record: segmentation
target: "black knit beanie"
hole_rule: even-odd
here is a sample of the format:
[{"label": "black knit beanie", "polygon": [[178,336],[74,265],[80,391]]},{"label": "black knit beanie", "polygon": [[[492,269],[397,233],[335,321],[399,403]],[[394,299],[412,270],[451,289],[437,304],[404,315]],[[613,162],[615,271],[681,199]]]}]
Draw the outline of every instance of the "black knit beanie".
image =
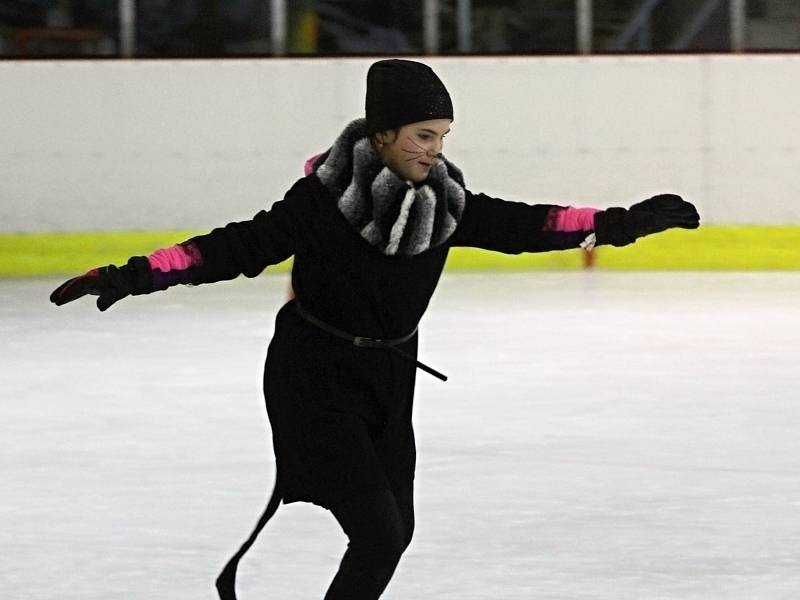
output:
[{"label": "black knit beanie", "polygon": [[410,123],[441,118],[453,120],[453,108],[451,99],[443,83],[429,66],[415,61],[392,59],[379,61],[372,64],[367,74],[366,119],[369,132],[374,133],[399,127]]}]

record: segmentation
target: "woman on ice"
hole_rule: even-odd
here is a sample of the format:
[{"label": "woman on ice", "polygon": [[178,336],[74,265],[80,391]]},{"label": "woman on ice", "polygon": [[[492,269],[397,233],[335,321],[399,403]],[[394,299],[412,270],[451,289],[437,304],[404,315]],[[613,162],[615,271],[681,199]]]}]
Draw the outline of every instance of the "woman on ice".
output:
[{"label": "woman on ice", "polygon": [[601,210],[505,201],[468,190],[460,170],[442,155],[443,141],[453,122],[453,105],[444,84],[427,65],[408,60],[382,60],[371,65],[367,77],[366,116],[347,125],[328,151],[309,162],[306,176],[297,181],[280,201],[248,221],[232,223],[148,256],[133,257],[121,268],[110,264],[69,280],[54,291],[50,299],[59,306],[92,293],[101,312],[128,295],[146,294],[180,284],[201,284],[260,274],[266,268],[293,256],[292,285],[296,296],[279,310],[266,359],[264,389],[277,466],[275,491],[255,531],[221,573],[216,585],[222,600],[235,599],[234,583],[237,563],[281,502],[309,501],[330,510],[350,540],[325,600],[366,600],[380,597],[412,537],[414,526],[413,487],[416,455],[411,416],[417,368],[444,379],[440,373],[417,360],[417,326],[431,299],[451,247],[466,246],[513,254],[632,243],[638,238],[674,227],[697,229],[700,219],[693,205],[673,194],[659,195],[630,207]]}]

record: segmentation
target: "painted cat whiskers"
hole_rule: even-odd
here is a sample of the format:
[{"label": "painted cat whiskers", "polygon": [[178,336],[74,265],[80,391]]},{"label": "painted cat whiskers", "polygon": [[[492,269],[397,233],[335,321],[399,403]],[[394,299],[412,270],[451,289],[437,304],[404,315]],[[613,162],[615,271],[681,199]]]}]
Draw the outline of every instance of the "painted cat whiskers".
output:
[{"label": "painted cat whiskers", "polygon": [[406,148],[401,148],[402,152],[415,155],[410,158],[404,160],[409,163],[410,161],[417,160],[420,155],[424,155],[427,151],[424,147],[417,143],[413,140],[409,138],[406,139],[419,148],[421,149],[417,151],[413,150],[410,150]]}]

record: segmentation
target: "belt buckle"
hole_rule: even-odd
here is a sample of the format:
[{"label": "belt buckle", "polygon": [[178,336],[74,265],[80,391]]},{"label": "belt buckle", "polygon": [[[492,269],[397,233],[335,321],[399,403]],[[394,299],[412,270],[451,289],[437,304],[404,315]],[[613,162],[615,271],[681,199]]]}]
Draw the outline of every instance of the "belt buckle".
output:
[{"label": "belt buckle", "polygon": [[355,336],[353,339],[353,344],[358,347],[373,348],[378,348],[383,347],[384,344],[382,340],[359,336]]}]

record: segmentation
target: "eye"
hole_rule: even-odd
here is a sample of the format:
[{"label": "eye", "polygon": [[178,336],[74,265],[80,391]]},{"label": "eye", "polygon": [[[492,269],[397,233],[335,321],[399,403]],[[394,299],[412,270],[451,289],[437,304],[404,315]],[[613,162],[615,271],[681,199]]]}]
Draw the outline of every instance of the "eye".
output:
[{"label": "eye", "polygon": [[418,134],[420,139],[424,141],[429,141],[427,140],[431,139],[431,135],[426,133],[421,133],[419,134]]}]

